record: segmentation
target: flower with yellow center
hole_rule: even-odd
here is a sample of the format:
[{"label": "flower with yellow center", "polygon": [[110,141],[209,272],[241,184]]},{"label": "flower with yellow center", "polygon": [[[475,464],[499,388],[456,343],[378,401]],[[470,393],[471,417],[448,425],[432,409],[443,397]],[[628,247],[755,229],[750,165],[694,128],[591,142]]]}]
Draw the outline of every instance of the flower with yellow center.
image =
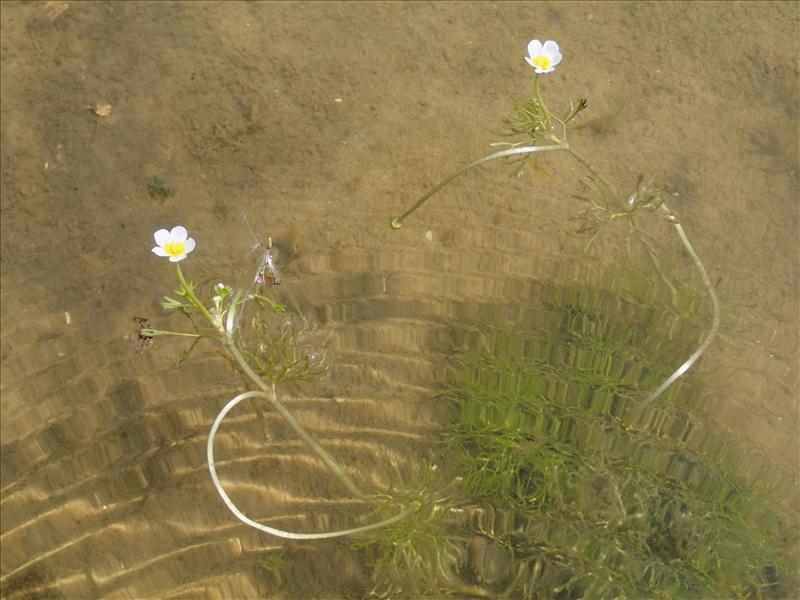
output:
[{"label": "flower with yellow center", "polygon": [[561,61],[562,57],[557,43],[551,40],[545,41],[543,45],[539,40],[535,39],[528,44],[528,56],[525,57],[526,62],[535,68],[535,73],[551,73]]},{"label": "flower with yellow center", "polygon": [[156,255],[164,257],[169,257],[170,262],[177,262],[183,260],[195,247],[195,242],[193,238],[188,238],[188,231],[182,226],[175,226],[169,231],[166,229],[160,229],[154,233],[154,238],[157,246],[151,249]]}]

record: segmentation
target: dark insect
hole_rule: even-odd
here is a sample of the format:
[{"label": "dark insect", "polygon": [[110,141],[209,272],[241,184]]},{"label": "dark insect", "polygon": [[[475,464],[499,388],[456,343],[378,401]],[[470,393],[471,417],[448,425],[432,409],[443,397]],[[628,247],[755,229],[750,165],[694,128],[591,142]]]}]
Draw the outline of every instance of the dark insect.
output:
[{"label": "dark insect", "polygon": [[137,329],[134,335],[126,334],[126,338],[130,339],[135,349],[139,355],[142,355],[145,349],[153,343],[153,337],[145,332],[151,328],[151,325],[148,318],[134,316],[133,319],[137,325]]}]

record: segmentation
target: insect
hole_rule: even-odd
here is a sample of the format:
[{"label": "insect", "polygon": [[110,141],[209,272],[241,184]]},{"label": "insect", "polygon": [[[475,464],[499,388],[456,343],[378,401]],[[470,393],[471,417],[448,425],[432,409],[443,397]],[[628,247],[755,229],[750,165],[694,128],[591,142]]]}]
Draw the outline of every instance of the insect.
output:
[{"label": "insect", "polygon": [[279,271],[275,265],[271,252],[272,248],[272,240],[269,236],[265,242],[260,242],[253,246],[253,251],[263,250],[254,279],[254,284],[275,286],[281,284],[283,280]]},{"label": "insect", "polygon": [[273,287],[281,285],[280,294],[286,301],[291,310],[297,314],[304,324],[309,324],[296,298],[290,289],[282,285],[284,278],[276,264],[273,254],[273,243],[271,237],[261,238],[257,237],[244,212],[241,217],[241,221],[247,228],[254,243],[250,248],[250,255],[258,255],[258,260],[255,272],[252,279],[248,284],[250,287],[244,297],[252,297],[255,288],[268,286]]},{"label": "insect", "polygon": [[139,356],[143,355],[144,350],[150,346],[153,342],[153,336],[147,333],[151,326],[149,319],[145,317],[134,316],[133,319],[137,325],[137,329],[135,333],[127,333],[123,336],[130,340]]}]

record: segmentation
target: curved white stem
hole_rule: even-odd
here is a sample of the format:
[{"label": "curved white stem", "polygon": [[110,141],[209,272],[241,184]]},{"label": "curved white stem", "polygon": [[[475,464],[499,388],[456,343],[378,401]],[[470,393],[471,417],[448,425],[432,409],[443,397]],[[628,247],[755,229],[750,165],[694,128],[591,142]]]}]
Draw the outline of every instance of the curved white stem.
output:
[{"label": "curved white stem", "polygon": [[[702,279],[711,300],[713,309],[713,316],[712,325],[702,342],[692,355],[687,359],[654,391],[635,409],[640,412],[646,408],[649,404],[660,396],[679,378],[694,365],[710,345],[718,330],[720,323],[720,306],[712,284],[704,267],[689,241],[680,223],[672,223],[676,230],[684,246],[690,255]],[[668,211],[665,205],[661,205]]]},{"label": "curved white stem", "polygon": [[470,163],[448,176],[423,196],[413,205],[398,217],[392,221],[392,227],[399,230],[402,226],[402,221],[426,202],[429,198],[442,189],[455,179],[469,170],[484,163],[494,160],[513,156],[560,150],[566,150],[570,147],[565,143],[536,146],[525,146],[517,147],[496,152],[476,160]]},{"label": "curved white stem", "polygon": [[249,391],[236,396],[225,405],[216,418],[211,428],[207,442],[207,457],[209,470],[212,480],[217,492],[233,515],[244,524],[269,534],[286,539],[305,540],[316,540],[334,538],[363,532],[382,527],[401,520],[417,508],[412,505],[393,517],[368,525],[339,531],[316,533],[294,533],[267,526],[251,519],[238,509],[225,491],[217,474],[214,456],[214,440],[217,432],[223,420],[232,409],[242,401],[249,398],[262,397],[270,401],[269,395],[260,391]]}]

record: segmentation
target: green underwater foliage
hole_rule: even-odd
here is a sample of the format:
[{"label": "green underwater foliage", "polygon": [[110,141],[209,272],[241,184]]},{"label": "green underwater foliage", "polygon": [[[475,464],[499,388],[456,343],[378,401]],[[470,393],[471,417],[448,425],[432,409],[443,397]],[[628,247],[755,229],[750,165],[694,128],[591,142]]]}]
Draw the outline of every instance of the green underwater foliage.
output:
[{"label": "green underwater foliage", "polygon": [[[457,356],[449,398],[458,408],[449,443],[465,493],[495,511],[513,514],[514,527],[489,527],[486,532],[512,549],[515,562],[522,567],[517,593],[533,598],[657,597],[662,598],[783,598],[798,584],[787,555],[797,538],[791,519],[773,508],[768,491],[738,478],[730,466],[706,451],[733,443],[720,433],[712,433],[681,407],[691,402],[691,385],[677,387],[664,397],[661,406],[640,423],[631,419],[636,401],[670,371],[660,357],[646,354],[612,332],[625,331],[604,315],[583,312],[572,306],[554,312],[562,317],[547,330],[485,331],[483,350]],[[705,450],[686,443],[692,432],[702,430]]]},{"label": "green underwater foliage", "polygon": [[743,444],[696,417],[708,388],[690,378],[664,395],[658,404],[637,418],[633,407],[667,375],[682,350],[680,340],[661,346],[653,343],[652,314],[610,316],[563,301],[551,301],[537,327],[501,328],[487,325],[461,334],[464,349],[453,356],[450,382],[442,398],[453,408],[442,451],[437,454],[438,473],[414,477],[416,485],[438,492],[423,501],[423,511],[363,541],[375,570],[375,595],[386,597],[485,597],[545,599],[599,598],[788,598],[798,586],[797,574],[790,557],[799,537],[794,520],[782,512],[767,482],[747,481],[736,474]]}]

